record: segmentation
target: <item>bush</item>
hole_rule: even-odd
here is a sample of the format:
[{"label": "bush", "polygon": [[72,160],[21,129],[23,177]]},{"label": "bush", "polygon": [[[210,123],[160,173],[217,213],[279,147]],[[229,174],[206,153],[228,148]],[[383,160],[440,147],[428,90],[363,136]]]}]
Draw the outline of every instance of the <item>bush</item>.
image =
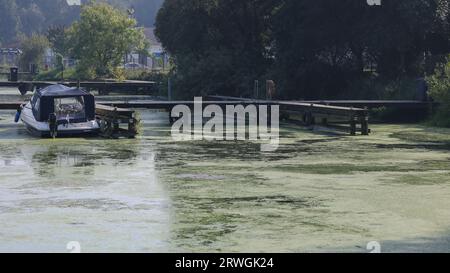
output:
[{"label": "bush", "polygon": [[450,54],[447,61],[447,62],[441,65],[436,69],[435,74],[427,78],[429,84],[430,90],[430,95],[434,101],[441,103],[436,112],[430,121],[431,125],[442,127],[450,127]]},{"label": "bush", "polygon": [[384,79],[378,76],[367,76],[360,79],[356,79],[352,81],[348,89],[343,92],[339,97],[339,99],[364,100],[414,100],[419,99],[417,96],[417,79],[412,77],[403,77],[396,79]]},{"label": "bush", "polygon": [[30,37],[21,37],[21,48],[23,53],[20,57],[20,67],[22,71],[29,71],[30,68],[30,64],[41,65],[45,53],[45,49],[49,47],[49,43],[46,37],[41,35],[34,34]]},{"label": "bush", "polygon": [[[168,81],[170,74],[162,72],[156,72],[139,69],[134,69],[136,70],[123,70],[124,75],[123,76],[128,80],[153,81],[157,83],[158,96],[163,96],[167,97],[168,95]],[[173,86],[171,90],[176,90]],[[175,92],[173,95],[176,96]]]},{"label": "bush", "polygon": [[[60,69],[54,69],[48,71],[42,72],[35,76],[33,80],[40,81],[61,81],[62,77],[62,73]],[[72,68],[64,70],[64,80],[72,80],[76,81],[79,78],[77,73],[75,69]]]}]

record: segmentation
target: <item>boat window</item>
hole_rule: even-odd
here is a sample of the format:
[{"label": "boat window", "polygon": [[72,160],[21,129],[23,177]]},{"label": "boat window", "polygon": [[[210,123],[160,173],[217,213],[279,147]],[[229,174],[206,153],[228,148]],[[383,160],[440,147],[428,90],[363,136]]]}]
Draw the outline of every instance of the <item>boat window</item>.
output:
[{"label": "boat window", "polygon": [[32,100],[32,111],[35,118],[38,119],[40,118],[40,111],[39,113],[40,107],[40,99],[39,97],[35,95]]},{"label": "boat window", "polygon": [[55,113],[58,120],[65,119],[84,119],[85,117],[85,107],[84,100],[82,96],[78,97],[62,98],[55,98],[54,102],[55,108]]},{"label": "boat window", "polygon": [[31,101],[31,103],[34,108],[34,104],[35,105],[37,100],[39,97],[36,93],[32,96]]},{"label": "boat window", "polygon": [[40,107],[40,98],[38,98],[35,103],[34,108],[37,113],[39,113]]}]

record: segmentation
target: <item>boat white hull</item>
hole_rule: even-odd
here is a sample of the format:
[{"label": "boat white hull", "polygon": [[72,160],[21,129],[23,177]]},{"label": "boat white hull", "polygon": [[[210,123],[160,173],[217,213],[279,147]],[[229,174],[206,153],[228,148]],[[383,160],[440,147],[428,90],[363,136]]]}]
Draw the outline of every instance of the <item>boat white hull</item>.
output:
[{"label": "boat white hull", "polygon": [[[100,129],[98,122],[95,120],[85,122],[64,124],[58,125],[57,132],[57,136],[78,135],[84,135],[95,134],[99,133]],[[31,107],[30,103],[26,104],[22,110],[20,119],[25,125],[27,129],[31,134],[42,137],[50,136],[50,127],[48,122],[38,122],[34,117]]]}]

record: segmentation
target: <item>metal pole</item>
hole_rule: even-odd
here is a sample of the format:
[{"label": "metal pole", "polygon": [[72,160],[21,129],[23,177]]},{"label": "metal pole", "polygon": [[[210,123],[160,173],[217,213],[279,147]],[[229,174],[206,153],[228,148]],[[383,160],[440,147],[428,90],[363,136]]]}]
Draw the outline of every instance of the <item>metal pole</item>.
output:
[{"label": "metal pole", "polygon": [[171,101],[172,99],[172,88],[171,79],[169,75],[168,80],[168,100]]}]

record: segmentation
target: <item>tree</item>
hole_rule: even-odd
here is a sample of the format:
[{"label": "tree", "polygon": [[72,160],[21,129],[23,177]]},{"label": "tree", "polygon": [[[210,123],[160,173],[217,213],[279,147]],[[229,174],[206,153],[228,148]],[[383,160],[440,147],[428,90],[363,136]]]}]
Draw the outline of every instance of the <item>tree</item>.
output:
[{"label": "tree", "polygon": [[16,38],[19,26],[17,18],[17,8],[16,4],[14,0],[0,0],[0,44],[4,44],[13,40]]},{"label": "tree", "polygon": [[[79,19],[81,9],[80,6],[69,6],[66,0],[0,0],[0,43],[6,45],[17,42],[16,38],[23,34],[30,36],[34,33],[45,33],[49,27],[62,25],[69,26],[75,21]],[[153,26],[156,13],[164,0],[96,0],[109,3],[124,10],[133,6],[136,11],[135,15],[140,24],[149,27]]]},{"label": "tree", "polygon": [[198,1],[166,0],[158,13],[156,25],[156,34],[175,61],[176,67],[176,75],[175,84],[182,86],[186,96],[211,94],[248,95],[252,93],[254,80],[262,78],[272,62],[270,48],[271,44],[267,19],[272,11],[274,3],[279,1],[261,0],[234,0],[220,1],[212,0]]},{"label": "tree", "polygon": [[[156,34],[172,57],[175,64],[175,88],[178,83],[188,95],[217,93],[227,95],[250,96],[254,80],[274,79],[283,98],[323,99],[330,98],[350,98],[355,95],[352,88],[358,89],[356,83],[371,87],[374,82],[387,86],[393,82],[410,81],[434,70],[436,64],[443,61],[443,54],[450,52],[449,0],[383,0],[382,6],[369,6],[365,0],[211,0],[198,1],[166,0],[158,13],[156,25]],[[367,91],[361,98],[378,97]],[[382,95],[384,91],[381,87],[376,93]]]},{"label": "tree", "polygon": [[447,62],[442,64],[437,67],[435,73],[427,79],[429,83],[430,87],[430,94],[432,98],[440,103],[439,107],[434,116],[432,120],[432,123],[437,126],[450,127],[450,63],[450,55],[448,55],[447,59],[446,57]]},{"label": "tree", "polygon": [[80,8],[76,6],[69,6],[66,0],[47,0],[43,1],[39,0],[15,0],[18,7],[18,20],[20,23],[20,31],[29,36],[33,33],[44,33],[50,26],[57,25],[70,25],[73,21],[77,19],[80,11]]},{"label": "tree", "polygon": [[34,34],[30,37],[21,38],[21,44],[22,54],[20,60],[20,65],[22,69],[26,71],[30,68],[30,64],[34,64],[39,65],[41,64],[45,53],[45,50],[49,47],[49,43],[46,37],[41,35]]},{"label": "tree", "polygon": [[127,17],[124,12],[106,4],[94,4],[83,6],[80,20],[72,25],[69,31],[70,41],[70,50],[73,56],[79,60],[78,70],[85,76],[95,77],[110,76],[113,74],[115,68],[121,64],[127,52],[142,50],[149,47],[142,29],[136,28],[136,21]]},{"label": "tree", "polygon": [[[425,73],[424,55],[436,55],[449,51],[448,35],[445,29],[445,19],[449,10],[440,6],[448,6],[449,0],[384,0],[381,7],[368,6],[365,1],[343,0],[339,1],[329,0],[285,0],[273,17],[274,39],[276,43],[276,64],[273,68],[285,96],[291,98],[319,99],[340,97],[349,89],[352,83],[378,75],[377,81],[394,81],[401,78],[418,77]],[[376,65],[376,75],[365,73],[364,69],[372,64]],[[440,9],[442,16],[437,16]],[[430,69],[434,70],[434,63]]]},{"label": "tree", "polygon": [[48,29],[47,34],[47,38],[54,52],[63,55],[67,55],[68,51],[68,46],[67,29],[63,26],[59,25],[61,26],[52,26]]}]

